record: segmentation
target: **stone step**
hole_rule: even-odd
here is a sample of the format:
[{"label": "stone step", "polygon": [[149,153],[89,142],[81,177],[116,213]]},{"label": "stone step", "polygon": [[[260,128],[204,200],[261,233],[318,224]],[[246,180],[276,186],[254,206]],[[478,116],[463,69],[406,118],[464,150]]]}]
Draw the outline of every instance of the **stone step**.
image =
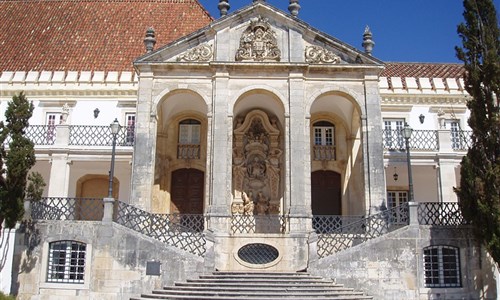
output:
[{"label": "stone step", "polygon": [[156,290],[148,294],[143,294],[139,297],[131,298],[131,300],[162,299],[193,299],[236,300],[240,299],[259,300],[293,299],[310,300],[328,299],[347,300],[362,300],[373,299],[369,296],[366,296],[362,293],[335,283],[333,280],[328,280],[318,276],[314,276],[307,273],[237,272],[216,272],[212,274],[201,275],[195,279],[190,279],[185,282],[177,282],[172,286],[168,286],[161,290]]}]

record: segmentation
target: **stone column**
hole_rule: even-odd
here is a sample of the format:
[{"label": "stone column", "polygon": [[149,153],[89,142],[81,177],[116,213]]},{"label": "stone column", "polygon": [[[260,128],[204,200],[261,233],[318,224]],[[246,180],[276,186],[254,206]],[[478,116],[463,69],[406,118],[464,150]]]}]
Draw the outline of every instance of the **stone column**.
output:
[{"label": "stone column", "polygon": [[377,213],[382,209],[386,195],[386,185],[384,171],[382,132],[382,120],[380,106],[380,98],[377,75],[365,75],[365,106],[362,120],[363,124],[363,139],[364,161],[365,185],[365,197],[367,212],[371,214]]},{"label": "stone column", "polygon": [[154,182],[154,171],[156,146],[157,116],[152,115],[153,99],[153,73],[149,72],[141,72],[139,84],[136,120],[136,138],[134,148],[134,153],[132,179],[131,204],[149,212],[151,206],[152,190]]},{"label": "stone column", "polygon": [[310,190],[306,187],[309,183],[304,179],[310,176],[310,142],[308,136],[304,133],[310,129],[305,127],[308,124],[305,109],[305,87],[302,73],[291,73],[289,81],[290,125],[288,134],[289,138],[289,148],[287,154],[289,162],[288,166],[290,170],[287,174],[290,179],[290,202],[289,213],[291,218],[290,223],[290,232],[308,232],[312,230],[311,219],[312,212],[311,207],[311,195],[306,192]]}]

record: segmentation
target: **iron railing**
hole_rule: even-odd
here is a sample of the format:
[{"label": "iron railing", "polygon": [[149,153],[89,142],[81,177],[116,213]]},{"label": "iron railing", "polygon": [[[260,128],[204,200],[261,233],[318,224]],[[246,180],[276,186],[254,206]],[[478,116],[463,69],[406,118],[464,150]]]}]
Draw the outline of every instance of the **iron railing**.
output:
[{"label": "iron railing", "polygon": [[[439,145],[438,132],[434,130],[413,130],[412,136],[409,145],[411,150],[424,151],[435,151],[439,150]],[[402,151],[406,149],[405,142],[402,132],[402,130],[383,130],[383,143],[384,149],[389,150],[398,150]]]},{"label": "iron railing", "polygon": [[408,203],[404,205],[392,208],[374,215],[363,217],[356,221],[348,218],[345,224],[328,233],[323,233],[318,235],[317,251],[320,258],[325,257],[380,236],[409,224],[409,216]]},{"label": "iron railing", "polygon": [[460,131],[456,132],[451,132],[452,149],[456,150],[462,150],[460,151],[468,150],[472,145],[472,131]]},{"label": "iron railing", "polygon": [[288,218],[286,216],[278,215],[232,215],[231,218],[231,234],[244,233],[285,233],[287,229]]},{"label": "iron railing", "polygon": [[[69,141],[69,145],[86,146],[112,146],[113,137],[110,126],[98,126],[76,125],[69,125],[69,132],[70,136]],[[116,141],[116,145],[121,146],[133,146],[135,141],[135,133],[133,127],[121,127],[117,135]]]},{"label": "iron railing", "polygon": [[440,202],[427,202],[423,203],[418,203],[418,220],[420,225],[448,226],[453,226],[464,225],[468,224],[464,218],[462,214],[458,203]]},{"label": "iron railing", "polygon": [[312,224],[313,228],[317,234],[324,234],[336,232],[343,232],[340,230],[352,229],[352,227],[348,226],[354,223],[358,224],[358,225],[363,227],[366,225],[362,222],[358,222],[364,218],[364,216],[352,216],[330,215],[314,215],[312,220]]},{"label": "iron railing", "polygon": [[46,220],[69,220],[100,221],[103,217],[103,201],[99,198],[77,198],[55,197],[47,197],[37,201],[31,201],[31,216],[33,219]]},{"label": "iron railing", "polygon": [[[56,126],[50,125],[29,125],[25,131],[24,136],[32,141],[34,145],[52,145],[55,143],[56,135]],[[6,140],[3,142],[6,147],[12,140],[11,136],[7,136]]]},{"label": "iron railing", "polygon": [[204,219],[203,215],[178,215],[156,214],[150,213],[120,201],[116,201],[113,218],[115,222],[123,226],[172,246],[182,249],[196,255],[203,256],[206,251],[206,240],[203,233],[204,223]]}]

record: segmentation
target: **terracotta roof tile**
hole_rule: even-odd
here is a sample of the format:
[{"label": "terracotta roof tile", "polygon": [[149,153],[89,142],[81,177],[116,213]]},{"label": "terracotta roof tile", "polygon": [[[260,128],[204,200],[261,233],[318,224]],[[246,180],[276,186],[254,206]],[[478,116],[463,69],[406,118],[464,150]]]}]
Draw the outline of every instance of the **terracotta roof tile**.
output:
[{"label": "terracotta roof tile", "polygon": [[166,44],[182,36],[197,30],[209,24],[213,19],[197,0],[44,0],[0,0],[0,63],[0,71],[39,71],[43,70],[58,71],[72,70],[77,71],[131,71],[134,59],[145,53],[143,41],[146,29],[151,26],[155,29],[157,42],[156,47]]},{"label": "terracotta roof tile", "polygon": [[459,64],[445,63],[406,63],[393,62],[385,64],[385,69],[380,76],[387,77],[399,77],[432,78],[458,78],[463,77],[464,70],[463,65]]}]

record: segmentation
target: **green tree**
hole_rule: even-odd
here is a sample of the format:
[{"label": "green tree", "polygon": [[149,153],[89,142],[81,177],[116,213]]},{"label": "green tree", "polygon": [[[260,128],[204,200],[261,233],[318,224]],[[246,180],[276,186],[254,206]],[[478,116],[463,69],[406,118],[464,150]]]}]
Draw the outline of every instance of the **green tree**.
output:
[{"label": "green tree", "polygon": [[[5,115],[5,122],[0,122],[0,225],[4,221],[7,228],[13,228],[18,220],[22,219],[24,212],[23,202],[27,192],[29,196],[41,197],[40,189],[45,185],[40,174],[34,173],[29,176],[31,181],[28,187],[28,173],[35,163],[34,145],[25,135],[25,131],[29,125],[29,119],[31,118],[34,108],[33,104],[29,102],[23,93],[18,94],[20,95],[15,95],[9,103]],[[6,151],[5,147],[6,141],[10,141],[8,151]]]},{"label": "green tree", "polygon": [[472,98],[466,103],[471,113],[468,123],[472,130],[472,144],[461,163],[461,176],[460,187],[456,190],[463,215],[474,227],[477,238],[484,244],[498,265],[500,262],[500,117],[499,113],[500,59],[499,29],[495,7],[492,0],[464,0],[464,15],[465,23],[458,25],[458,33],[462,40],[463,48],[456,47],[457,57],[464,62],[465,72],[465,88]]}]

